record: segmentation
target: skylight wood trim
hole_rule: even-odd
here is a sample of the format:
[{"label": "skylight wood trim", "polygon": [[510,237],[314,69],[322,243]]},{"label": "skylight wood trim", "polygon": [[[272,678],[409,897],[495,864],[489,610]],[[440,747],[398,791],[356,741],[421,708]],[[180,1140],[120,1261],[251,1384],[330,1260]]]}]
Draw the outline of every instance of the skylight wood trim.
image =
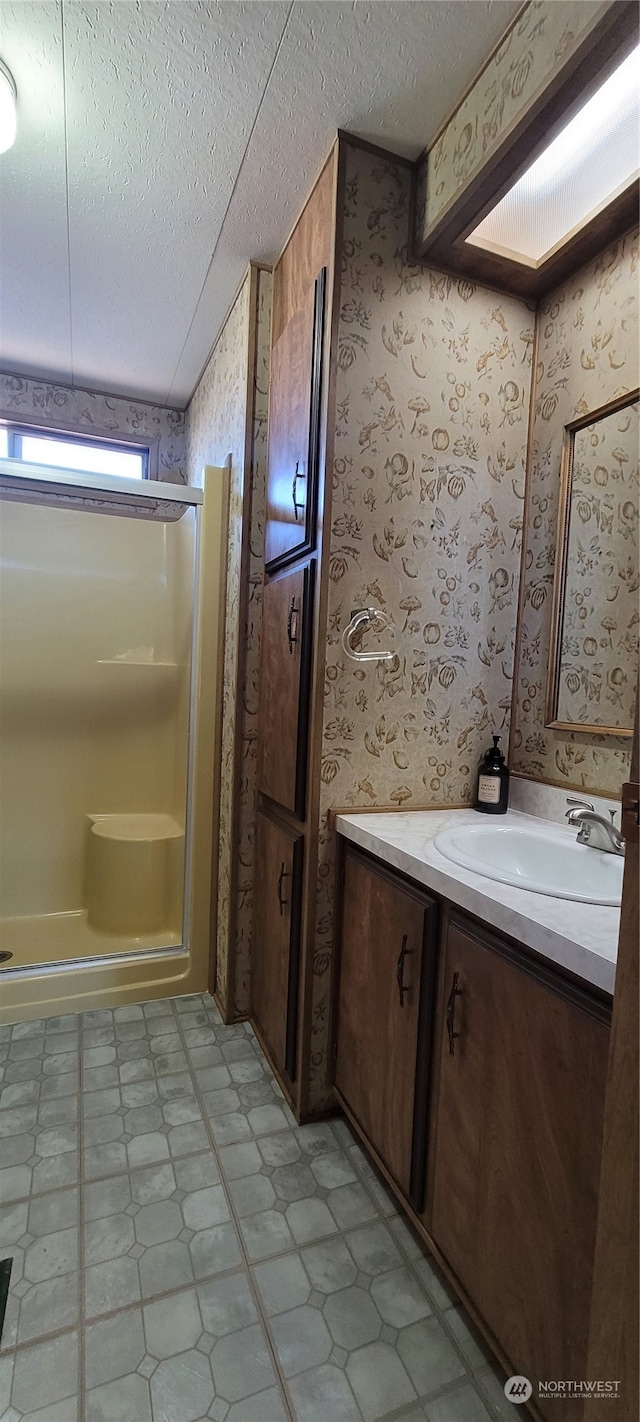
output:
[{"label": "skylight wood trim", "polygon": [[565,242],[555,255],[549,254],[539,266],[528,265],[465,243],[465,238],[484,218],[623,59],[637,41],[638,23],[634,0],[622,0],[611,7],[590,30],[567,63],[558,67],[543,93],[503,136],[502,141],[454,198],[415,247],[414,256],[448,270],[473,277],[521,295],[540,295],[584,263],[600,248],[631,227],[637,215],[637,182],[629,187],[580,229],[576,237]]},{"label": "skylight wood trim", "polygon": [[449,252],[448,260],[443,256],[437,263],[440,268],[521,296],[537,298],[556,288],[574,272],[584,266],[614,241],[622,237],[637,225],[639,212],[639,184],[637,178],[615,198],[537,265],[529,259],[514,260],[511,256],[461,242]]}]

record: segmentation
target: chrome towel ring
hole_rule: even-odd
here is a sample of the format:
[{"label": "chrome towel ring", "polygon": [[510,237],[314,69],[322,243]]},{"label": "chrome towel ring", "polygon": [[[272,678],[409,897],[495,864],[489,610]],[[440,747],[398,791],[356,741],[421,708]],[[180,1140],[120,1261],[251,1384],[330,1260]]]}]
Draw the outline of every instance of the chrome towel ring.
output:
[{"label": "chrome towel ring", "polygon": [[378,632],[386,629],[389,625],[386,614],[375,608],[367,608],[356,611],[352,616],[342,635],[342,646],[345,653],[352,660],[360,662],[390,661],[394,659],[395,653],[391,651],[358,651],[354,649],[353,642],[355,634],[359,632],[361,638],[366,628],[375,628]]}]

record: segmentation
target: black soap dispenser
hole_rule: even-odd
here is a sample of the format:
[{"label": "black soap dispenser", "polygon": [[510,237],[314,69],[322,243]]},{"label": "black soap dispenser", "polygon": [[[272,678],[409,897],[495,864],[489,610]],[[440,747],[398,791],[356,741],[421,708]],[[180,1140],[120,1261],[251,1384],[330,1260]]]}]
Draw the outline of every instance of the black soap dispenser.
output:
[{"label": "black soap dispenser", "polygon": [[493,747],[487,750],[479,767],[475,806],[476,810],[489,814],[503,814],[507,812],[509,787],[509,772],[503,755],[499,749],[499,736],[493,735]]}]

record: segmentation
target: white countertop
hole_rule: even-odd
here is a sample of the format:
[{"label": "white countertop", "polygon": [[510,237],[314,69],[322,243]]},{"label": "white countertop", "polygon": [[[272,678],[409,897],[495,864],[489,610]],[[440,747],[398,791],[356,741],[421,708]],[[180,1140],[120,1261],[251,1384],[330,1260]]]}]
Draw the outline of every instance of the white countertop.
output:
[{"label": "white countertop", "polygon": [[[553,897],[497,882],[456,865],[444,857],[433,845],[434,837],[447,826],[479,821],[477,811],[471,810],[382,812],[339,814],[336,819],[337,832],[371,854],[500,931],[605,992],[613,994],[621,909]],[[542,827],[548,822],[509,809],[499,823]],[[575,832],[567,827],[567,834],[575,838]]]}]

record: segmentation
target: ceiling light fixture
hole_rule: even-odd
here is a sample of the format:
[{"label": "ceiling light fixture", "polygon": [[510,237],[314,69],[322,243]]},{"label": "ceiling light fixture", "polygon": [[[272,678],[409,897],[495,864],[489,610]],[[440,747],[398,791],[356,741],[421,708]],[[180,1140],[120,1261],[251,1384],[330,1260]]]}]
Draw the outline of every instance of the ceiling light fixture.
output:
[{"label": "ceiling light fixture", "polygon": [[637,81],[640,47],[633,50],[488,214],[466,238],[467,242],[536,268],[635,179],[639,168],[638,133],[640,97]]},{"label": "ceiling light fixture", "polygon": [[16,100],[17,94],[15,82],[12,75],[4,63],[0,59],[0,154],[4,153],[13,145],[16,135]]}]

